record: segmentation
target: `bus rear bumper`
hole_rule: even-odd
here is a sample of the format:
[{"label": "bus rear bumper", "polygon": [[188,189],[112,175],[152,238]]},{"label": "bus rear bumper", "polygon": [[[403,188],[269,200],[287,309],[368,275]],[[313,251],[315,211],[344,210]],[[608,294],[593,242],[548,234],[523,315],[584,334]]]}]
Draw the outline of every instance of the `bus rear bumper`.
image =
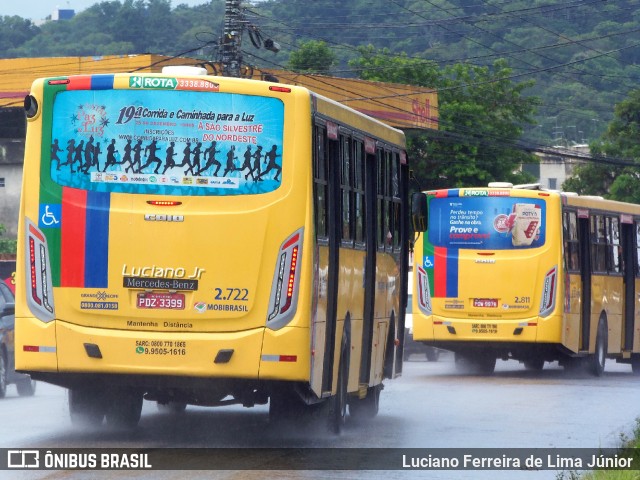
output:
[{"label": "bus rear bumper", "polygon": [[309,350],[308,329],[285,327],[275,332],[262,327],[244,331],[211,333],[207,332],[117,330],[80,326],[58,320],[47,323],[31,318],[20,318],[16,336],[16,366],[20,371],[32,373],[36,377],[45,372],[48,381],[65,386],[65,381],[55,381],[55,377],[97,375],[189,377],[256,380],[266,379],[299,381],[309,379]]},{"label": "bus rear bumper", "polygon": [[442,342],[447,344],[460,342],[471,343],[521,343],[525,344],[544,343],[562,343],[561,318],[552,316],[546,318],[536,317],[517,319],[487,318],[457,319],[445,318],[434,316],[418,319],[414,317],[414,339],[435,344]]}]

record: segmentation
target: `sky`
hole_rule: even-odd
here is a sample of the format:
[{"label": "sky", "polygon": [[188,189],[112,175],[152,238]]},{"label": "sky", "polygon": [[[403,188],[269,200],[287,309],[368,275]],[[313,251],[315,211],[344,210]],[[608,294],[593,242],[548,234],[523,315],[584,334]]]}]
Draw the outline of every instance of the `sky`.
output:
[{"label": "sky", "polygon": [[[35,21],[43,19],[51,14],[58,9],[73,9],[78,13],[95,4],[100,2],[100,0],[2,0],[2,4],[0,7],[0,16],[11,16],[15,15]],[[190,6],[202,5],[206,3],[210,0],[171,0],[172,8],[180,4],[186,4]]]}]

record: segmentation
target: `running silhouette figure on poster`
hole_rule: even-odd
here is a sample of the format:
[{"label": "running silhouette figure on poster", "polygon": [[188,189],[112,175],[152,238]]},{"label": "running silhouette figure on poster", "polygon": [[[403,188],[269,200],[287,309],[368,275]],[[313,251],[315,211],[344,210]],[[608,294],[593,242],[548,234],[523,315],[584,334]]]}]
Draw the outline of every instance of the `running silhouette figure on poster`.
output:
[{"label": "running silhouette figure on poster", "polygon": [[130,166],[132,163],[132,159],[131,155],[132,151],[132,140],[128,138],[127,142],[123,148],[124,152],[124,154],[120,163],[120,165],[125,165],[123,164],[128,163]]},{"label": "running silhouette figure on poster", "polygon": [[242,171],[248,168],[248,172],[245,176],[245,180],[248,180],[249,175],[251,175],[253,181],[255,182],[255,177],[252,172],[253,172],[253,168],[251,164],[251,160],[253,156],[251,149],[251,145],[248,145],[244,154],[244,161],[242,167],[239,169]]},{"label": "running silhouette figure on poster", "polygon": [[157,163],[154,173],[158,173],[162,163],[160,159],[156,156],[156,152],[160,149],[157,144],[157,140],[153,140],[150,144],[145,147],[145,154],[147,157],[147,162],[140,168],[143,170],[152,163]]},{"label": "running silhouette figure on poster", "polygon": [[183,158],[182,162],[178,165],[176,166],[182,167],[187,166],[191,169],[191,151],[192,153],[191,147],[191,143],[187,142],[185,147],[183,150]]},{"label": "running silhouette figure on poster", "polygon": [[268,174],[272,169],[277,171],[274,177],[274,181],[279,181],[279,176],[281,172],[281,168],[276,162],[276,158],[281,156],[276,153],[277,149],[277,145],[273,145],[271,150],[265,154],[265,164],[268,160],[268,163],[265,171],[259,174],[259,179],[260,178]]},{"label": "running silhouette figure on poster", "polygon": [[99,164],[99,158],[102,151],[100,146],[101,144],[100,142],[96,142],[96,144],[93,149],[93,155],[92,162],[89,168],[93,166],[95,166],[97,171],[101,170],[100,169]]},{"label": "running silhouette figure on poster", "polygon": [[237,170],[235,166],[234,161],[238,158],[235,154],[235,146],[232,145],[229,150],[227,154],[227,160],[226,167],[223,173],[223,177],[226,177],[227,173],[233,172]]},{"label": "running silhouette figure on poster", "polygon": [[73,169],[72,163],[73,159],[73,155],[75,148],[75,139],[71,139],[67,141],[67,145],[65,149],[67,152],[66,158],[66,162],[59,164],[58,169],[62,166],[70,165],[70,170],[73,174],[75,172]]},{"label": "running silhouette figure on poster", "polygon": [[[125,173],[128,173],[130,168],[133,173],[139,173],[140,171],[141,160],[142,144],[142,140],[138,140],[134,146],[130,149],[133,151],[133,159],[132,161],[130,155],[128,160],[123,158],[122,167],[123,165]],[[128,161],[129,165],[124,168],[124,164]],[[138,167],[136,170],[136,166]]]},{"label": "running silhouette figure on poster", "polygon": [[198,142],[196,146],[192,149],[191,153],[193,156],[190,164],[188,169],[184,171],[185,176],[189,171],[193,176],[199,175],[200,167],[200,159],[202,143]]},{"label": "running silhouette figure on poster", "polygon": [[51,146],[51,162],[56,161],[58,165],[57,170],[61,169],[60,168],[60,160],[58,156],[58,152],[62,152],[65,151],[60,148],[58,139],[55,139]]},{"label": "running silhouette figure on poster", "polygon": [[205,149],[204,153],[206,160],[205,165],[198,171],[198,175],[205,171],[213,165],[217,167],[213,175],[217,176],[219,171],[221,167],[221,163],[214,156],[222,151],[216,149],[217,142],[212,140],[211,146]]},{"label": "running silhouette figure on poster", "polygon": [[255,181],[264,181],[260,177],[261,172],[260,167],[262,156],[262,146],[258,145],[256,150],[252,156],[254,160],[253,167],[250,172]]},{"label": "running silhouette figure on poster", "polygon": [[116,150],[115,139],[112,139],[110,143],[107,147],[107,159],[104,167],[103,172],[107,171],[108,167],[115,165],[119,163],[116,157],[116,153],[118,153],[118,150]]},{"label": "running silhouette figure on poster", "polygon": [[84,161],[81,165],[80,169],[84,173],[88,173],[89,169],[93,163],[94,147],[93,143],[95,138],[91,135],[89,139],[85,145],[84,152]]},{"label": "running silhouette figure on poster", "polygon": [[166,151],[165,167],[162,173],[165,174],[168,169],[176,166],[175,162],[173,158],[176,155],[174,147],[175,147],[175,142],[172,141]]}]

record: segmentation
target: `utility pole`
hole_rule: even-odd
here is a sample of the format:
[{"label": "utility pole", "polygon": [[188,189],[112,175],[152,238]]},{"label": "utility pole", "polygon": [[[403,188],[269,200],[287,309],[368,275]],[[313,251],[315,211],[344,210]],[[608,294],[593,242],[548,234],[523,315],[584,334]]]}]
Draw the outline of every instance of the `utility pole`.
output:
[{"label": "utility pole", "polygon": [[243,64],[242,49],[242,38],[245,29],[248,29],[249,36],[252,43],[255,48],[264,48],[277,54],[281,46],[270,38],[264,39],[258,27],[249,23],[246,19],[240,7],[241,0],[225,0],[225,11],[224,30],[222,38],[220,38],[218,48],[218,62],[222,70],[221,75],[231,77],[239,77],[250,76],[253,69]]},{"label": "utility pole", "polygon": [[241,77],[240,73],[242,61],[241,47],[243,30],[245,26],[244,19],[240,9],[241,0],[225,0],[225,11],[224,32],[219,47],[219,61],[222,67],[222,76]]}]

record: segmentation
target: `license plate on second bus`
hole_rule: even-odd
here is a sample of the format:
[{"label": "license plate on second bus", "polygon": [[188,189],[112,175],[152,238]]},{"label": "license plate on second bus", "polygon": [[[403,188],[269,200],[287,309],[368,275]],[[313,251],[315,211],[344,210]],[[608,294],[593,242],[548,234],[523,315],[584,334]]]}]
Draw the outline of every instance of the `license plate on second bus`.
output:
[{"label": "license plate on second bus", "polygon": [[154,309],[185,309],[185,295],[180,293],[138,293],[137,298],[137,308]]}]

